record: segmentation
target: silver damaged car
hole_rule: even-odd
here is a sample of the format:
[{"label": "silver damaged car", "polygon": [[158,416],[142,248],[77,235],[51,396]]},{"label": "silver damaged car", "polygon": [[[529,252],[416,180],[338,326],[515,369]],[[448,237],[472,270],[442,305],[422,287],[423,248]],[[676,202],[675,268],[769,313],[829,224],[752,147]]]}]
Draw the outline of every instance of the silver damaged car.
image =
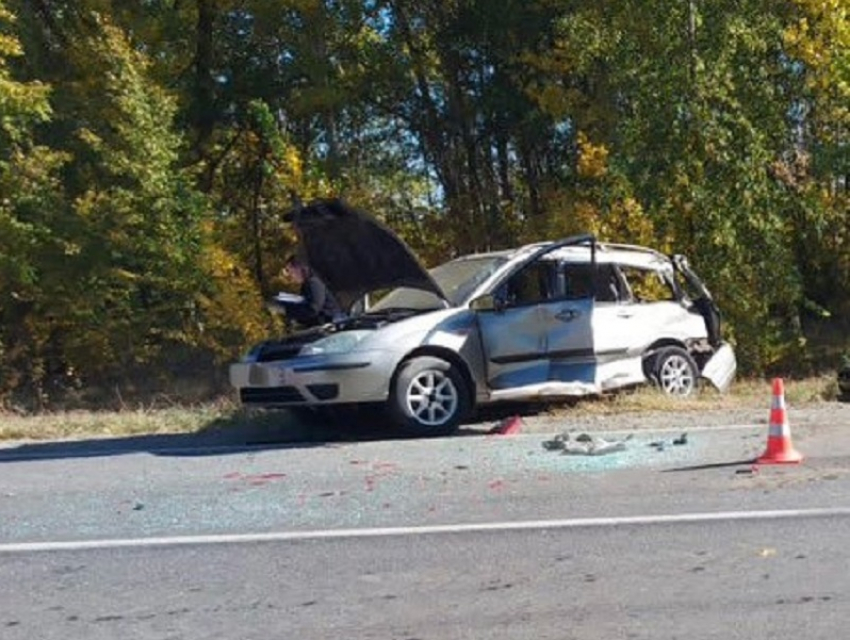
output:
[{"label": "silver damaged car", "polygon": [[336,199],[315,202],[290,213],[309,263],[349,314],[324,326],[295,332],[257,345],[239,362],[230,366],[230,379],[244,405],[293,408],[297,410],[381,406],[400,429],[420,436],[452,433],[477,405],[509,400],[544,400],[588,395],[651,382],[670,395],[689,396],[703,379],[725,392],[736,373],[736,359],[732,347],[721,338],[720,314],[708,290],[682,255],[666,256],[649,248],[601,242],[589,234],[500,251],[464,256],[425,271],[412,252],[389,228],[369,215]]}]

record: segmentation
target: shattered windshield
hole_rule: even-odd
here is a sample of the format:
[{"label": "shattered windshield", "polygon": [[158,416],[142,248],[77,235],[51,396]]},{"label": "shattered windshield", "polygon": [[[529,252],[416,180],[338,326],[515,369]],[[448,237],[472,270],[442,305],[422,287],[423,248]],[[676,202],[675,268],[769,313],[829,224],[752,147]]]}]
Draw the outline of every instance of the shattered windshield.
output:
[{"label": "shattered windshield", "polygon": [[[443,264],[428,271],[445,295],[453,307],[463,303],[473,291],[507,261],[504,256],[481,256],[483,257],[457,259]],[[370,311],[379,311],[393,309],[413,309],[420,310],[441,308],[443,304],[439,297],[427,291],[405,287],[401,287],[392,290],[371,307]]]}]

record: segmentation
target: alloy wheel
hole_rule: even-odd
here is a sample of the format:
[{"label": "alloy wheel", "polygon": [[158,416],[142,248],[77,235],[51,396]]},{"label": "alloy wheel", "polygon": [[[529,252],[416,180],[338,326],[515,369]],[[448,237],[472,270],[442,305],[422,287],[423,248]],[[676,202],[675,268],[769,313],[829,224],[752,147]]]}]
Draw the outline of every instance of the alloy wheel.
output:
[{"label": "alloy wheel", "polygon": [[452,419],[457,411],[460,403],[459,392],[452,379],[443,371],[432,369],[428,369],[418,373],[410,382],[407,388],[405,398],[408,410],[417,421],[426,426],[440,426]]},{"label": "alloy wheel", "polygon": [[664,392],[671,395],[686,396],[690,395],[694,389],[695,379],[692,366],[686,357],[675,353],[665,357],[660,369],[658,377],[660,386]]}]

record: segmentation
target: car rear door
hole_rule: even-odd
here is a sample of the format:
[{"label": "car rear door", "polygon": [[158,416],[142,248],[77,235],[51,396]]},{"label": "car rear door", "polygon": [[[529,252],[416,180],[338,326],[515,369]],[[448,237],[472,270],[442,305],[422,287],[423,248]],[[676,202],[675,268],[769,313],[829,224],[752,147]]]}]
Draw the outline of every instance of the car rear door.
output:
[{"label": "car rear door", "polygon": [[641,267],[620,264],[615,266],[624,284],[622,295],[616,302],[597,302],[593,331],[595,335],[595,351],[600,362],[621,362],[624,368],[640,377],[640,365],[644,349],[657,340],[664,338],[684,340],[704,333],[696,315],[684,305],[671,280],[671,274],[661,269]]},{"label": "car rear door", "polygon": [[595,260],[588,262],[559,262],[558,267],[558,295],[550,302],[541,306],[545,335],[545,352],[549,367],[548,380],[583,385],[595,385],[594,339],[592,330],[594,307],[594,286]]}]

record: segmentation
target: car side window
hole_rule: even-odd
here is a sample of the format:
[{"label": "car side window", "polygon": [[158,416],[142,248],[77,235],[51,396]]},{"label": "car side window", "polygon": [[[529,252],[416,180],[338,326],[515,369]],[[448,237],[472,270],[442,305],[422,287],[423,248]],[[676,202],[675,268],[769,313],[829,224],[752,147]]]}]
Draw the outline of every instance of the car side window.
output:
[{"label": "car side window", "polygon": [[595,266],[589,263],[573,263],[567,262],[562,265],[564,298],[570,300],[594,297],[597,302],[616,302],[629,297],[624,290],[622,281],[613,265],[606,263],[597,263]]},{"label": "car side window", "polygon": [[599,302],[619,302],[624,300],[628,300],[629,296],[623,281],[618,272],[613,264],[604,263],[597,265],[597,270],[595,276],[596,287],[595,292],[595,299]]},{"label": "car side window", "polygon": [[520,306],[539,303],[552,299],[555,295],[554,267],[552,263],[541,260],[528,265],[514,275],[503,285],[505,305],[509,307]]},{"label": "car side window", "polygon": [[662,273],[655,270],[624,265],[620,265],[620,269],[624,276],[634,300],[638,302],[649,302],[676,301],[678,297],[669,280],[664,277]]},{"label": "car side window", "polygon": [[563,263],[562,271],[564,278],[564,298],[572,300],[592,297],[594,292],[593,279],[594,281],[594,269],[592,264],[586,263]]}]

